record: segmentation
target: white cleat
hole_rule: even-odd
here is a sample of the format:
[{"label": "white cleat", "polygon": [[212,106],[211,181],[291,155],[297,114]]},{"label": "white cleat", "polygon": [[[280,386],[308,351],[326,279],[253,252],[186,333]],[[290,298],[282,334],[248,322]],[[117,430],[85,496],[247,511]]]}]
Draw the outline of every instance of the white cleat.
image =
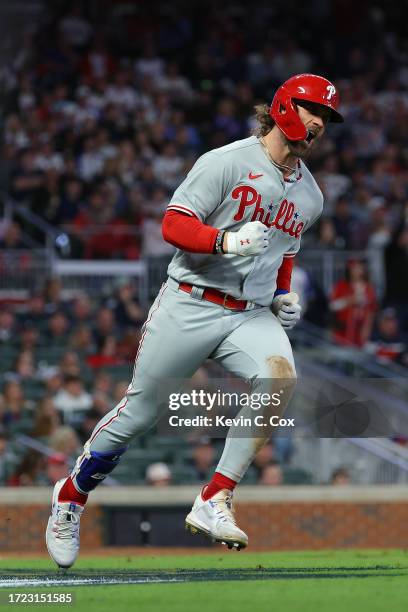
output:
[{"label": "white cleat", "polygon": [[226,489],[219,492],[211,498],[205,501],[201,498],[201,493],[197,496],[192,509],[186,518],[186,528],[190,530],[193,534],[202,533],[215,541],[226,545],[230,549],[235,548],[239,550],[248,546],[248,536],[237,526],[232,507],[232,492]]},{"label": "white cleat", "polygon": [[51,557],[60,568],[68,568],[72,566],[78,556],[80,540],[79,536],[80,520],[84,507],[74,502],[58,502],[58,495],[66,479],[62,479],[55,484],[52,501],[52,511],[48,523],[46,533],[46,543],[48,551]]}]

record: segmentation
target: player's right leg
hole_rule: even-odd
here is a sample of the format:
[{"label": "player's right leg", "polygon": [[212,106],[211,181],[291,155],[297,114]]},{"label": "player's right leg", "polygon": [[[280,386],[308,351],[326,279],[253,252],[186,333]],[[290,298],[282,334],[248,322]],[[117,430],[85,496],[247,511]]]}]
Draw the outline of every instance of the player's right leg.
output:
[{"label": "player's right leg", "polygon": [[[124,399],[97,424],[80,457],[71,475],[66,479],[57,483],[54,490],[52,513],[48,523],[46,539],[49,553],[60,567],[70,567],[76,559],[79,549],[79,522],[88,494],[110,474],[118,464],[132,439],[148,430],[157,420],[160,410],[158,391],[164,380],[189,378],[220,342],[225,332],[219,310],[207,302],[195,300],[185,293],[177,291],[174,282],[169,281],[162,288],[150,310],[142,332],[142,337],[136,358],[132,381]],[[168,408],[168,401],[162,405]]]}]

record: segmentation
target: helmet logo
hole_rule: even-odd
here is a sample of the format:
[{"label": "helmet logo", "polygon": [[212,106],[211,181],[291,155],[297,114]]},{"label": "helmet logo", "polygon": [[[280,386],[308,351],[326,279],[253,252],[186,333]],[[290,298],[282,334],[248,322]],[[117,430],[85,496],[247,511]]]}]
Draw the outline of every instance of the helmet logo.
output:
[{"label": "helmet logo", "polygon": [[328,92],[327,96],[327,100],[330,101],[332,97],[336,94],[336,88],[332,85],[328,85],[326,88]]}]

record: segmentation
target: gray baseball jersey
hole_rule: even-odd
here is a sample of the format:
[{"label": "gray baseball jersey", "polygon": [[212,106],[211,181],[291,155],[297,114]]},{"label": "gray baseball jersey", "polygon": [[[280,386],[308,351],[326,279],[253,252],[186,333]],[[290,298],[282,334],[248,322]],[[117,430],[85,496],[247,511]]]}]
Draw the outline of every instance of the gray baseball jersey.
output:
[{"label": "gray baseball jersey", "polygon": [[237,298],[249,300],[264,306],[271,304],[276,287],[277,273],[284,257],[293,257],[298,252],[302,235],[322,214],[323,196],[316,182],[303,162],[299,162],[297,169],[290,178],[284,180],[281,173],[269,160],[258,138],[253,136],[208,152],[199,158],[185,179],[175,192],[167,209],[181,212],[196,217],[206,224],[224,230],[236,231],[249,221],[260,221],[269,228],[269,246],[261,255],[244,257],[236,255],[194,254],[178,249],[168,268],[169,276],[181,282],[216,288]]},{"label": "gray baseball jersey", "polygon": [[[259,220],[269,228],[269,246],[262,255],[244,257],[229,255],[192,254],[178,250],[169,267],[170,279],[165,283],[150,310],[144,326],[136,357],[132,381],[123,400],[98,422],[84,452],[110,452],[114,449],[122,449],[136,436],[148,430],[168,405],[159,398],[158,391],[165,380],[176,386],[181,378],[190,377],[207,358],[213,359],[230,373],[251,382],[251,389],[256,392],[271,391],[274,380],[295,378],[295,366],[289,339],[277,318],[268,307],[272,300],[276,284],[276,276],[284,256],[291,257],[298,251],[302,234],[320,215],[322,207],[322,194],[305,166],[301,163],[289,181],[284,181],[280,172],[269,160],[257,137],[251,137],[203,155],[174,194],[168,209],[181,211],[215,227],[236,231],[246,222]],[[238,482],[269,433],[265,432],[265,438],[236,438],[232,428],[216,470]],[[177,280],[201,286],[215,287],[236,297],[256,302],[260,307],[241,311],[232,311],[205,300],[196,299],[179,289]]]}]

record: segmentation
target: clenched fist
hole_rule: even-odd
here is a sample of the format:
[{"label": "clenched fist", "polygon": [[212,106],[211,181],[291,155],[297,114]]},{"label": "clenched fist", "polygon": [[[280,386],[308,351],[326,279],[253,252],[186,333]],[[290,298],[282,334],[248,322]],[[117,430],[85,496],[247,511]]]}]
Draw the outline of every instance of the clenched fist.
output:
[{"label": "clenched fist", "polygon": [[300,304],[298,303],[299,297],[295,292],[290,292],[290,293],[279,295],[274,298],[272,304],[272,311],[278,319],[284,329],[292,329],[300,318],[301,308]]},{"label": "clenched fist", "polygon": [[224,253],[240,255],[241,256],[258,255],[264,251],[268,245],[268,228],[259,221],[245,223],[246,224],[236,232],[227,231],[224,237],[223,246]]}]

